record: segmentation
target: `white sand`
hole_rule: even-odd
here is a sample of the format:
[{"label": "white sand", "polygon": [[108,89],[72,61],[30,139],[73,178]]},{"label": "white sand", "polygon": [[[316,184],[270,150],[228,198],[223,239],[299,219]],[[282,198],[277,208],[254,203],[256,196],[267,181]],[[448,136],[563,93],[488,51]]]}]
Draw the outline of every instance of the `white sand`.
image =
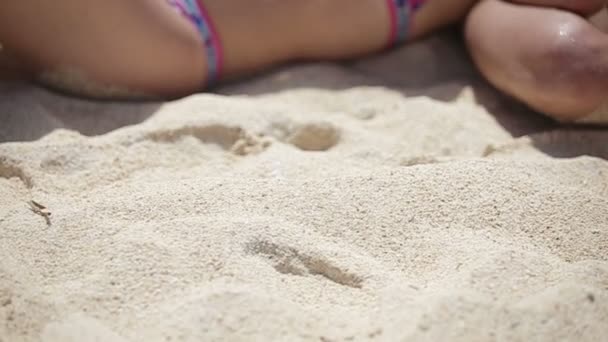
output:
[{"label": "white sand", "polygon": [[[355,340],[486,341],[601,341],[608,336],[608,161],[608,131],[592,127],[560,128],[494,92],[480,80],[453,41],[441,37],[372,59],[343,66],[326,64],[289,67],[243,83],[225,87],[221,92],[244,96],[199,95],[171,103],[125,104],[87,102],[63,97],[27,85],[0,84],[0,205],[0,341],[348,341]],[[27,204],[32,199],[50,210],[50,225]]]}]

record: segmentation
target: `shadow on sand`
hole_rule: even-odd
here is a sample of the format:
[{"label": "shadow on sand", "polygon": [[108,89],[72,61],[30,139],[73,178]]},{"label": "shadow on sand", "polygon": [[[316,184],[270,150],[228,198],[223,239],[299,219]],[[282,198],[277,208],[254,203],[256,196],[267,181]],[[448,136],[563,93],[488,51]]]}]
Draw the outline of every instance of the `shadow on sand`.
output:
[{"label": "shadow on sand", "polygon": [[[444,102],[453,102],[466,90],[473,93],[475,101],[485,107],[505,129],[515,137],[530,136],[536,148],[551,156],[562,158],[589,155],[608,159],[608,129],[595,126],[562,126],[544,116],[534,112],[491,87],[477,72],[469,58],[457,30],[452,29],[387,53],[342,63],[331,63],[297,64],[285,66],[251,77],[244,82],[226,84],[215,91],[220,94],[257,96],[294,89],[310,88],[336,90],[365,86],[385,87],[401,93],[404,97],[425,96]],[[37,140],[56,129],[64,128],[74,130],[89,136],[104,134],[122,127],[143,122],[155,113],[161,106],[162,102],[122,102],[120,106],[109,106],[107,102],[73,98],[42,89],[18,83],[0,83],[0,142]]]}]

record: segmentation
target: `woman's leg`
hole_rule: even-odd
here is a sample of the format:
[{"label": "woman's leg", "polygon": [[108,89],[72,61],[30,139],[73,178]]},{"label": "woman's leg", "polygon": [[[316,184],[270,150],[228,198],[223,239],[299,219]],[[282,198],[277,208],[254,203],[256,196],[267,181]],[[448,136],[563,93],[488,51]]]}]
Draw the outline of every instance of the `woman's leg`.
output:
[{"label": "woman's leg", "polygon": [[580,16],[563,10],[514,4],[498,0],[483,0],[471,12],[466,23],[466,37],[469,49],[480,70],[495,86],[507,93],[518,98],[539,111],[551,115],[560,120],[573,120],[581,117],[596,109],[607,99],[606,92],[608,88],[608,37]]}]

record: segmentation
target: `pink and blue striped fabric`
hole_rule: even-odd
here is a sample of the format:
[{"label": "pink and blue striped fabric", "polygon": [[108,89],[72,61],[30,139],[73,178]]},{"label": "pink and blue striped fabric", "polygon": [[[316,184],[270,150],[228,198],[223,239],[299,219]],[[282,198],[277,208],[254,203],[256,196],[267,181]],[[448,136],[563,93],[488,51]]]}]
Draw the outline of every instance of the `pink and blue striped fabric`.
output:
[{"label": "pink and blue striped fabric", "polygon": [[393,46],[406,40],[411,26],[412,14],[419,9],[424,4],[425,0],[387,0],[391,18],[391,26],[388,46]]},{"label": "pink and blue striped fabric", "polygon": [[208,73],[206,85],[208,86],[213,84],[221,77],[223,66],[223,55],[222,46],[217,32],[210,17],[200,1],[194,0],[168,0],[169,4],[173,6],[176,10],[193,23],[199,32],[203,41],[204,46],[207,57],[207,61]]}]

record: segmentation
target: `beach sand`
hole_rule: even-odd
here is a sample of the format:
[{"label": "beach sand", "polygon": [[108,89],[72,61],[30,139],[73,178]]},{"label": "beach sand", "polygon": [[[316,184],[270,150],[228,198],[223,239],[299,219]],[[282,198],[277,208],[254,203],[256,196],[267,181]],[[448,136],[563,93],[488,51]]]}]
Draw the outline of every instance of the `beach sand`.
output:
[{"label": "beach sand", "polygon": [[28,85],[3,82],[0,88],[0,341],[471,341],[602,341],[608,334],[608,130],[597,125],[560,126],[499,94],[484,82],[474,70],[454,36],[445,34],[390,53],[344,64],[307,64],[284,67],[220,89],[218,94],[202,94],[167,103],[110,103],[70,98]]}]

